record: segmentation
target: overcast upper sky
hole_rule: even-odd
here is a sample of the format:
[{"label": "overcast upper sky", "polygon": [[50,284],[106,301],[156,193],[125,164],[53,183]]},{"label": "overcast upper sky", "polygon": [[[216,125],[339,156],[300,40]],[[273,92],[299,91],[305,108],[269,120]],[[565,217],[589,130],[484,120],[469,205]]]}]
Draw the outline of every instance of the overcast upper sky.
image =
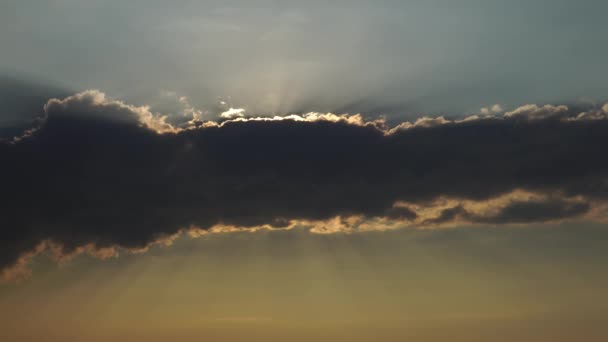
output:
[{"label": "overcast upper sky", "polygon": [[608,69],[605,60],[608,49],[608,3],[600,0],[462,1],[276,1],[182,1],[4,0],[0,5],[0,73],[77,91],[94,88],[133,103],[157,106],[159,110],[170,111],[173,107],[162,94],[172,93],[188,97],[195,107],[213,112],[220,101],[258,114],[321,111],[343,112],[412,117],[423,113],[456,115],[478,111],[482,107],[498,103],[508,108],[527,103],[569,103],[581,101],[604,101],[608,92]]}]

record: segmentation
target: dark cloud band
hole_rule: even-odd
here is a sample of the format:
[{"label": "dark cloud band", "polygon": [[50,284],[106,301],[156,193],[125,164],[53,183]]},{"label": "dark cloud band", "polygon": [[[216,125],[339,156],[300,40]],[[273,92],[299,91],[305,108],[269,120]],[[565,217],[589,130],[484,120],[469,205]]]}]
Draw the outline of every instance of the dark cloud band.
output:
[{"label": "dark cloud band", "polygon": [[427,206],[440,198],[483,202],[518,190],[542,194],[543,200],[507,202],[498,212],[480,216],[458,206],[448,208],[432,219],[424,219],[423,224],[440,224],[457,218],[480,223],[518,223],[539,222],[578,216],[588,212],[592,204],[602,202],[608,198],[608,121],[602,108],[574,112],[565,107],[527,107],[500,117],[471,118],[459,121],[427,119],[389,129],[380,122],[365,122],[357,117],[322,115],[284,119],[237,119],[219,123],[193,122],[191,128],[177,130],[142,107],[135,107],[107,99],[99,92],[87,92],[61,100],[51,100],[46,107],[46,118],[39,128],[12,142],[0,144],[2,195],[2,237],[0,244],[0,268],[16,264],[24,253],[49,240],[60,243],[65,254],[92,243],[99,248],[115,246],[142,248],[159,237],[173,234],[181,228],[195,226],[205,229],[220,224],[247,227],[266,225],[284,227],[294,220],[314,221],[353,216],[410,221],[421,219],[414,206]]}]

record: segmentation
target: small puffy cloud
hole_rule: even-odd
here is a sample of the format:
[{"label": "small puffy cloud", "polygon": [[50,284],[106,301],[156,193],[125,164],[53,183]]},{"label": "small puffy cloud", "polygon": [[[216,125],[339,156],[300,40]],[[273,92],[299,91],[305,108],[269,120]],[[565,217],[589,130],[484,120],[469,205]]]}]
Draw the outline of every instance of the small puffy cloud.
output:
[{"label": "small puffy cloud", "polygon": [[219,117],[226,119],[231,119],[245,116],[245,109],[241,108],[232,108],[232,107],[227,110],[221,113]]},{"label": "small puffy cloud", "polygon": [[504,110],[501,105],[497,104],[495,104],[490,107],[484,107],[480,109],[480,114],[487,115],[494,114],[498,114],[503,112]]},{"label": "small puffy cloud", "polygon": [[494,104],[491,109],[492,112],[496,114],[498,113],[502,113],[504,110],[501,105],[497,104]]}]

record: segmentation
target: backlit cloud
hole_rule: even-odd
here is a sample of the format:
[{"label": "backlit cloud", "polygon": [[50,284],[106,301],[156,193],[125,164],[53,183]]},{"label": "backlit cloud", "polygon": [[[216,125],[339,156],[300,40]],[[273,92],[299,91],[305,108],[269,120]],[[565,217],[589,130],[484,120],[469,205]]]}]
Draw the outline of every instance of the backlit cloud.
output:
[{"label": "backlit cloud", "polygon": [[409,227],[422,229],[464,224],[528,224],[575,219],[602,220],[608,192],[608,160],[603,157],[608,146],[608,124],[602,108],[573,109],[567,106],[526,105],[503,114],[490,114],[460,119],[425,118],[390,126],[382,119],[366,120],[360,115],[321,113],[263,117],[233,117],[218,121],[201,121],[196,116],[176,127],[146,106],[135,106],[109,98],[99,91],[87,91],[61,99],[48,100],[40,125],[17,138],[0,144],[3,219],[3,238],[0,244],[0,262],[5,278],[25,275],[26,259],[45,250],[60,259],[83,253],[105,258],[117,255],[120,250],[137,254],[156,244],[169,244],[182,233],[198,236],[210,233],[307,228],[313,233],[351,233]]}]

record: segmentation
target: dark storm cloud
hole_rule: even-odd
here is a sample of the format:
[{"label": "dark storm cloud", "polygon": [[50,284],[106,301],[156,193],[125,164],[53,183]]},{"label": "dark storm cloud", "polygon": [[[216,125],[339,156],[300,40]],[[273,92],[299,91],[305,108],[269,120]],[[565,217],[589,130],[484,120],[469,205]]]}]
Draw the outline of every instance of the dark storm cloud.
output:
[{"label": "dark storm cloud", "polygon": [[[434,223],[449,221],[458,216],[485,223],[537,222],[577,216],[588,211],[590,204],[608,199],[608,121],[600,108],[591,108],[583,114],[559,107],[543,108],[543,115],[509,115],[452,122],[428,120],[390,130],[378,124],[367,124],[355,121],[238,120],[207,124],[173,133],[159,134],[158,130],[170,131],[161,120],[150,116],[144,107],[134,107],[104,98],[102,94],[93,91],[47,103],[44,123],[28,136],[10,143],[0,143],[1,214],[0,267],[13,265],[24,252],[31,250],[42,241],[52,240],[62,245],[64,254],[91,243],[99,247],[119,246],[139,249],[161,236],[173,234],[181,228],[195,226],[205,229],[218,224],[250,227],[266,224],[281,228],[291,220],[311,221],[359,215],[364,217],[415,220],[418,216],[414,210],[392,206],[397,202],[423,205],[441,197],[480,201],[491,199],[518,189],[547,195],[548,201],[511,202],[492,216],[475,216],[461,207],[444,210]],[[527,109],[531,114],[539,111],[533,106]]]},{"label": "dark storm cloud", "polygon": [[417,218],[419,216],[414,211],[408,208],[398,207],[394,207],[389,209],[384,212],[384,216],[390,219],[403,220],[407,220],[411,221]]}]

